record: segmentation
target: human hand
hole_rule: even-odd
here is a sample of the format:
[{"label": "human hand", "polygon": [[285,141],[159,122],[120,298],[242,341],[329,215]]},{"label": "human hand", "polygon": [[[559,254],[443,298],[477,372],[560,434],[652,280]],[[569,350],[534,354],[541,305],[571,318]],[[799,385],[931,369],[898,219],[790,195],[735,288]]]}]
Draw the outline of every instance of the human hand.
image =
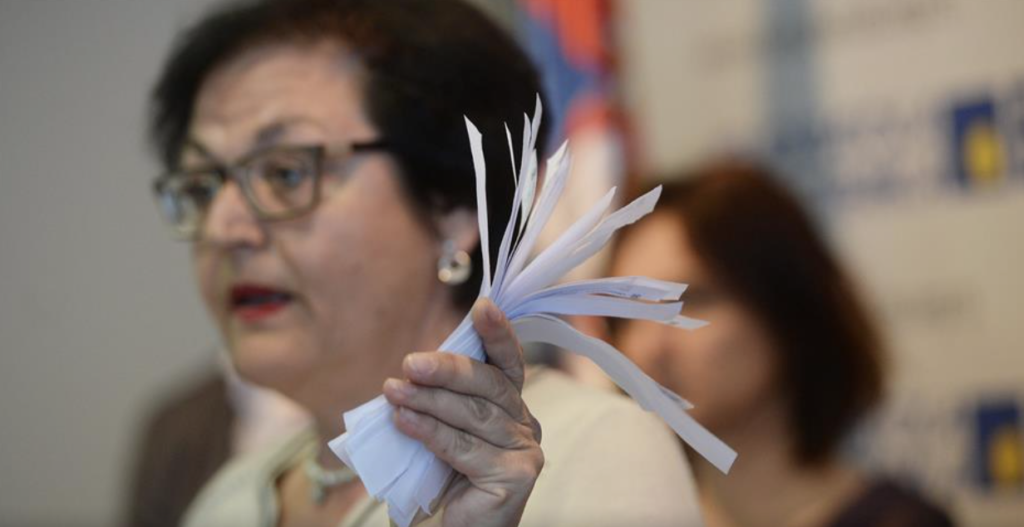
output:
[{"label": "human hand", "polygon": [[540,425],[530,413],[521,396],[525,369],[521,347],[506,317],[489,299],[477,301],[472,313],[474,327],[481,337],[488,360],[486,364],[458,354],[438,352],[412,353],[403,361],[403,372],[408,380],[388,379],[384,385],[384,393],[389,402],[396,407],[395,421],[398,429],[407,435],[423,442],[430,451],[453,467],[460,475],[449,486],[440,500],[440,513],[433,516],[443,527],[494,526],[517,526],[526,503],[544,463],[544,457],[540,447],[541,433]]}]

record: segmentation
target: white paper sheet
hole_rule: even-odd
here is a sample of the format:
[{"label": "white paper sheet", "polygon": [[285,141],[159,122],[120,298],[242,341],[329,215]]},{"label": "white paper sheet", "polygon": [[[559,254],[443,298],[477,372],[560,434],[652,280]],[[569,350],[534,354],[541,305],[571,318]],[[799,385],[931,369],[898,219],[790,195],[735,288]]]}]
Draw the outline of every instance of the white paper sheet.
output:
[{"label": "white paper sheet", "polygon": [[[687,285],[641,277],[615,277],[553,285],[567,273],[602,249],[617,230],[651,212],[660,195],[660,187],[609,215],[614,188],[540,254],[530,260],[537,239],[564,190],[572,158],[566,143],[547,161],[547,176],[536,197],[538,172],[535,143],[542,110],[539,97],[533,120],[525,116],[522,155],[517,169],[512,153],[512,172],[517,184],[512,215],[500,243],[492,277],[486,191],[486,170],[480,133],[467,117],[466,122],[476,174],[478,220],[484,267],[480,297],[490,297],[508,316],[522,342],[546,342],[589,357],[645,409],[656,413],[690,446],[723,472],[728,472],[737,454],[696,422],[686,412],[693,405],[653,380],[611,345],[581,333],[553,315],[584,314],[650,320],[692,330],[707,324],[679,314],[684,302],[679,301]],[[359,475],[366,489],[377,499],[387,501],[392,520],[401,527],[407,527],[419,511],[431,514],[430,508],[452,474],[452,468],[434,456],[423,445],[399,432],[392,422],[393,408],[381,395],[343,415],[347,432],[329,442],[330,449]],[[438,349],[484,361],[486,356],[468,315]],[[506,139],[512,151],[511,133],[506,129]]]}]

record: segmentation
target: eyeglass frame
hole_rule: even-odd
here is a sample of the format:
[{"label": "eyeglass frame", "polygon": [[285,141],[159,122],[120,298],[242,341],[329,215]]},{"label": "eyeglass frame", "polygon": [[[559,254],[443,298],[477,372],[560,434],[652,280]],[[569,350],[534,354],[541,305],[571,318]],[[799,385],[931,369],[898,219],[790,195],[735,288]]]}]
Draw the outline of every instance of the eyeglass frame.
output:
[{"label": "eyeglass frame", "polygon": [[[319,204],[321,196],[321,186],[327,160],[338,157],[337,162],[347,162],[354,154],[385,150],[389,148],[388,142],[383,139],[371,140],[332,146],[323,144],[276,145],[254,150],[231,164],[222,162],[199,145],[195,145],[212,164],[193,170],[173,170],[163,173],[156,177],[152,183],[152,191],[158,202],[163,198],[164,187],[176,178],[200,173],[213,176],[218,184],[214,197],[229,181],[234,181],[240,188],[247,204],[261,221],[282,221],[299,217],[312,211]],[[262,208],[253,194],[250,182],[252,167],[248,166],[253,161],[276,151],[301,152],[312,157],[313,194],[308,204],[283,213],[269,213]],[[194,227],[186,231],[164,218],[164,222],[168,224],[175,233],[175,238],[182,241],[197,241],[201,234],[206,212],[204,216]]]}]

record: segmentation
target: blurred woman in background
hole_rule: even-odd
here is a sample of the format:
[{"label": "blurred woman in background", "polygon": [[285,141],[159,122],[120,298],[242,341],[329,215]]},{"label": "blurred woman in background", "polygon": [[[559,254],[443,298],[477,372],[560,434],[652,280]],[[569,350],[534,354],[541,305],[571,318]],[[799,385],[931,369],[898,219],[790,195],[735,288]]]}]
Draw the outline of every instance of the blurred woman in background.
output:
[{"label": "blurred woman in background", "polygon": [[948,526],[951,522],[941,511],[889,481],[868,478],[843,461],[837,452],[847,432],[880,398],[883,385],[883,358],[879,335],[852,285],[800,206],[763,168],[745,162],[718,160],[667,184],[656,212],[625,233],[616,248],[613,275],[641,275],[687,283],[685,314],[711,322],[707,327],[681,336],[676,328],[642,321],[616,321],[612,328],[617,345],[653,377],[697,405],[692,415],[741,454],[729,475],[723,475],[701,459],[692,456],[703,512],[709,527]]}]

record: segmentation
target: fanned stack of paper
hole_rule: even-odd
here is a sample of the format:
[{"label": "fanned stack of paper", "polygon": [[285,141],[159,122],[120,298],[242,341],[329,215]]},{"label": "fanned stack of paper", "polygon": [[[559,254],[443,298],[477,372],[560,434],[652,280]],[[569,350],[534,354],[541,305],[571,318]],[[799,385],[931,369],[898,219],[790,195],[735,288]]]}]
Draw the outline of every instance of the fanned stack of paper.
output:
[{"label": "fanned stack of paper", "polygon": [[[538,168],[535,142],[542,110],[538,97],[534,120],[525,119],[522,156],[517,169],[513,153],[512,170],[517,183],[512,215],[500,243],[496,265],[492,278],[489,247],[485,165],[480,132],[466,119],[476,173],[478,216],[484,275],[480,295],[491,299],[508,315],[521,342],[544,342],[588,356],[645,409],[659,415],[683,440],[720,470],[727,473],[737,454],[686,414],[692,405],[650,378],[616,349],[604,342],[584,335],[553,315],[592,315],[649,320],[693,330],[706,323],[680,315],[682,304],[679,300],[687,285],[639,277],[615,277],[554,285],[563,275],[598,252],[619,228],[632,223],[651,212],[660,194],[660,187],[620,209],[607,215],[615,190],[610,191],[544,251],[528,262],[540,233],[558,201],[570,171],[571,156],[565,143],[548,161],[545,181],[535,201]],[[430,515],[430,506],[445,485],[453,469],[418,442],[399,432],[392,422],[393,407],[381,396],[343,415],[347,432],[328,444],[335,454],[358,474],[367,490],[378,500],[387,500],[391,519],[400,527],[407,527],[420,509]],[[486,357],[469,315],[438,348],[483,361]],[[511,133],[506,129],[509,151],[513,152]]]}]

